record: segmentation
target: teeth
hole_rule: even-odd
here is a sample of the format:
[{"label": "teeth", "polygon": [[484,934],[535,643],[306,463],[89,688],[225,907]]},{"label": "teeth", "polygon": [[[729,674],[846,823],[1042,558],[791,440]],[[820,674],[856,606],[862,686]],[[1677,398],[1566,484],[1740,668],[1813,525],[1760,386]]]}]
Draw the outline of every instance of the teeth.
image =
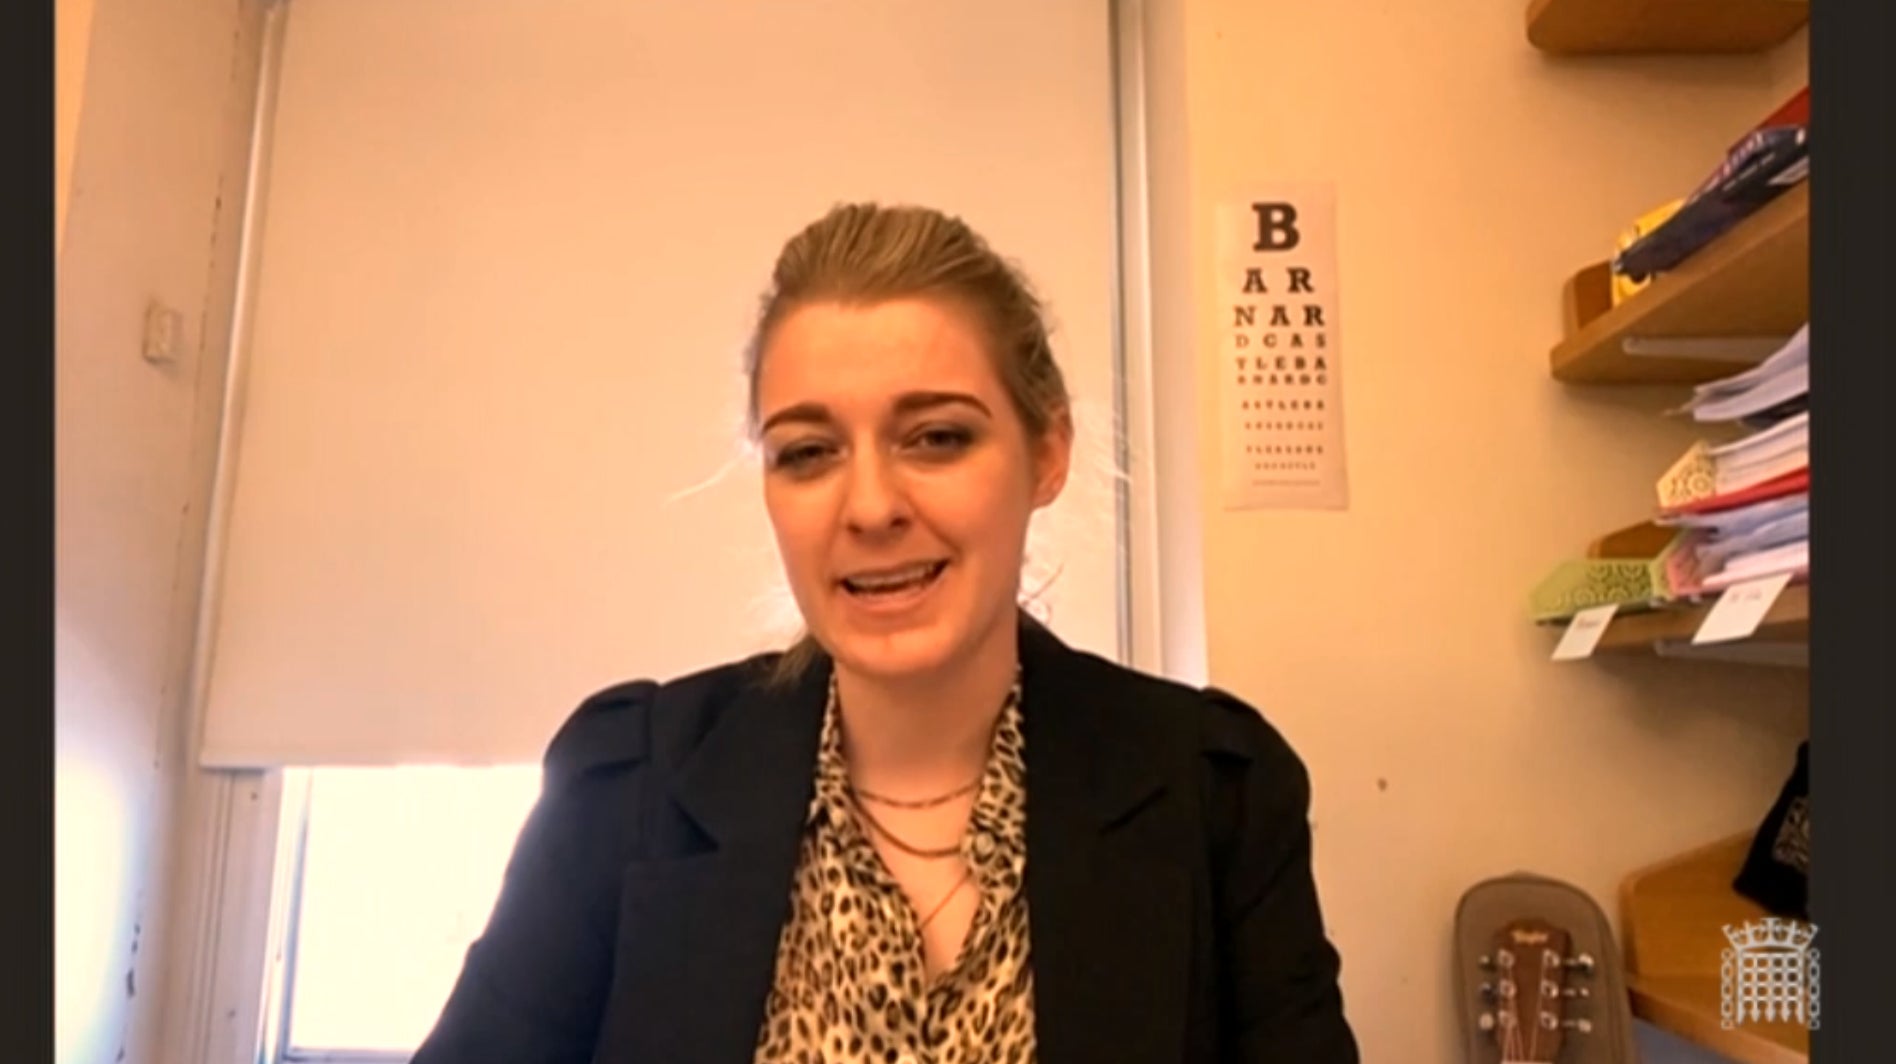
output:
[{"label": "teeth", "polygon": [[892,573],[846,578],[845,583],[854,588],[864,590],[881,590],[903,586],[926,578],[935,570],[935,563],[925,563]]}]

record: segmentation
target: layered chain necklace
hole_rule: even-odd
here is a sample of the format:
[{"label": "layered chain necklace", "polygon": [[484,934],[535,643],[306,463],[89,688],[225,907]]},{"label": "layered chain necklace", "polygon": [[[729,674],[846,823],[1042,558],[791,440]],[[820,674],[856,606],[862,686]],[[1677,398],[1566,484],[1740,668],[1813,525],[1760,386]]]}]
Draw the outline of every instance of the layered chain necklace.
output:
[{"label": "layered chain necklace", "polygon": [[[899,799],[863,789],[845,776],[844,791],[854,809],[869,828],[903,853],[926,860],[941,860],[954,858],[962,853],[960,843],[942,847],[921,847],[899,836],[880,820],[868,807],[873,804],[889,808],[912,811],[933,809],[976,792],[983,780],[985,769],[972,780],[943,794],[923,799]],[[973,869],[971,864],[964,866],[955,882],[918,922],[919,929],[926,929],[956,895],[971,881]],[[1009,698],[1017,697],[1017,689]],[[832,698],[836,694],[832,685]]]},{"label": "layered chain necklace", "polygon": [[942,859],[956,856],[960,851],[959,843],[944,847],[934,848],[917,846],[901,838],[880,821],[868,808],[869,802],[901,809],[914,810],[934,808],[973,792],[981,783],[978,777],[973,781],[935,798],[906,801],[893,799],[860,789],[852,783],[846,785],[846,791],[854,808],[874,831],[904,853],[926,859]]},{"label": "layered chain necklace", "polygon": [[[934,808],[968,794],[979,787],[981,780],[978,776],[974,781],[934,798],[904,801],[864,791],[850,782],[845,789],[852,806],[870,828],[902,852],[928,860],[951,859],[960,853],[960,844],[937,848],[916,846],[894,833],[869,810],[868,803],[874,803],[907,810]],[[918,931],[924,931],[972,879],[972,864],[965,864],[955,881],[918,921]]]}]

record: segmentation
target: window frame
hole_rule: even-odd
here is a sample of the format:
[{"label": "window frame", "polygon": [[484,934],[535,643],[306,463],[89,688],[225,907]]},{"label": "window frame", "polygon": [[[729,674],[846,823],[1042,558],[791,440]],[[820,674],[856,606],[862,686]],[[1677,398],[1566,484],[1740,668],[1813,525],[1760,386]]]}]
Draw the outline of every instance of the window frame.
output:
[{"label": "window frame", "polygon": [[262,1064],[407,1064],[413,1052],[332,1048],[299,1051],[290,1040],[305,873],[307,866],[310,814],[318,769],[285,769],[281,798],[282,837],[291,841],[277,850],[280,913],[273,921],[263,1034]]},{"label": "window frame", "polygon": [[[280,774],[277,844],[272,855],[275,885],[267,949],[270,960],[265,976],[259,1045],[253,1064],[408,1064],[415,1051],[337,1047],[298,1047],[291,1041],[304,894],[308,864],[311,820],[318,777],[326,768],[345,768],[350,766],[319,766],[284,769]],[[397,773],[404,768],[424,769],[436,766],[386,766]],[[517,825],[507,833],[510,840],[516,839]]]},{"label": "window frame", "polygon": [[408,1064],[413,1052],[338,1049],[298,1050],[290,1041],[292,1002],[294,998],[299,929],[307,855],[312,798],[318,769],[285,769],[281,798],[281,829],[290,844],[279,846],[277,854],[280,912],[273,922],[261,1053],[258,1058],[264,1064]]}]

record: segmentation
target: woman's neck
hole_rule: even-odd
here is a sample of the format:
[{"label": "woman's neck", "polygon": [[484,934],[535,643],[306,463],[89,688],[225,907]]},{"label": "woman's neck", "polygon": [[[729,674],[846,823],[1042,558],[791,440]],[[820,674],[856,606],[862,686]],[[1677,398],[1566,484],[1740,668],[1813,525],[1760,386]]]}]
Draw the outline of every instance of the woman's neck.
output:
[{"label": "woman's neck", "polygon": [[864,789],[903,798],[922,798],[949,791],[976,778],[986,761],[994,726],[1017,675],[1017,638],[1012,617],[1002,631],[987,639],[973,657],[937,674],[894,682],[838,666],[837,679],[845,754],[853,782]]}]

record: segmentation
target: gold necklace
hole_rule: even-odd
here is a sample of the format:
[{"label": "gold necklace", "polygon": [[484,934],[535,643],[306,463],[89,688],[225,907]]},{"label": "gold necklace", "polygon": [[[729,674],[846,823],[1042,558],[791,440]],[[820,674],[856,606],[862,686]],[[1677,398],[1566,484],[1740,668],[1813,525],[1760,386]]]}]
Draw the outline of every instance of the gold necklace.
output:
[{"label": "gold necklace", "polygon": [[962,873],[955,883],[920,921],[918,927],[918,931],[925,931],[931,922],[945,909],[947,905],[971,879],[972,868],[964,868]]},{"label": "gold necklace", "polygon": [[959,843],[944,848],[926,848],[913,845],[893,833],[872,814],[863,803],[857,800],[853,791],[848,791],[852,804],[868,825],[900,850],[913,856],[929,859],[942,859],[957,856],[960,851]]},{"label": "gold necklace", "polygon": [[905,800],[884,796],[862,789],[851,782],[846,785],[851,793],[864,800],[895,808],[914,810],[934,808],[971,793],[979,787],[981,779],[978,775],[974,780],[948,793],[932,798],[913,800]]}]

